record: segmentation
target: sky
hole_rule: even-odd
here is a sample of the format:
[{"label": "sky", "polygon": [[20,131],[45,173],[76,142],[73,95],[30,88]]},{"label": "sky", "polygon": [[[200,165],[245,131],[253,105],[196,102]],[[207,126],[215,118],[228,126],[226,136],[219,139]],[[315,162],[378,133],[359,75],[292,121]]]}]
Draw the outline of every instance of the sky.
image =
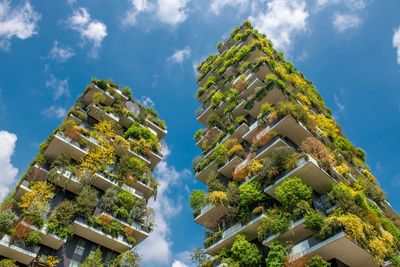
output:
[{"label": "sky", "polygon": [[114,80],[123,86],[130,86],[135,97],[156,109],[168,125],[165,150],[166,160],[159,165],[155,172],[160,181],[160,187],[156,202],[150,203],[156,212],[156,230],[137,249],[142,256],[142,266],[169,267],[190,267],[190,251],[202,245],[204,230],[193,222],[188,200],[191,189],[203,189],[204,185],[194,179],[191,160],[201,152],[195,145],[193,134],[201,126],[195,119],[195,110],[200,107],[194,96],[198,87],[195,82],[195,66],[216,50],[216,43],[229,35],[235,25],[239,25],[246,19],[273,41],[275,47],[314,83],[348,137],[367,152],[369,165],[380,182],[394,208],[400,211],[400,141],[400,0],[159,0],[124,0],[116,1],[62,0],[58,1],[0,0],[0,199],[6,195],[38,152],[38,147],[61,122],[63,117],[92,77]]}]

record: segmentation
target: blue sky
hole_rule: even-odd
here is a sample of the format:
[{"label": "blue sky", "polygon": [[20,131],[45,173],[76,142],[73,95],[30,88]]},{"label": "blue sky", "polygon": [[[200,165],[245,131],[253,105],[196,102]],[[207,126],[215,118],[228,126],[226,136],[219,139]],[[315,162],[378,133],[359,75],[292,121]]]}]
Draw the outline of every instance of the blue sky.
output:
[{"label": "blue sky", "polygon": [[236,25],[249,18],[260,31],[264,32],[297,68],[313,81],[343,128],[346,135],[357,145],[367,150],[369,164],[382,185],[395,209],[400,210],[400,162],[398,138],[400,134],[400,3],[396,0],[208,0],[145,0],[95,1],[76,0],[60,1],[0,1],[0,195],[3,196],[25,169],[38,150],[38,146],[61,121],[63,116],[92,77],[111,78],[121,84],[131,86],[135,97],[155,107],[170,128],[166,140],[168,151],[167,160],[156,170],[162,184],[155,204],[157,228],[152,235],[139,249],[145,266],[189,266],[188,254],[193,248],[202,244],[204,230],[193,222],[188,200],[190,189],[205,187],[194,180],[191,165],[192,159],[201,152],[195,145],[192,137],[199,125],[195,120],[195,110],[199,107],[194,97],[196,89],[194,65],[215,51],[217,41],[225,39]]}]

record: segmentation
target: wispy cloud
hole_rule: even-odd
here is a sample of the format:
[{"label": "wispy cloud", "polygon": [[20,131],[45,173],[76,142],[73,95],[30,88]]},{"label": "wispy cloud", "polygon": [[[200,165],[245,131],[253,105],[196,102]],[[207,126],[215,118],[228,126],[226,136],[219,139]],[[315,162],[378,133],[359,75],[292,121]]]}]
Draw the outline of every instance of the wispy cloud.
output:
[{"label": "wispy cloud", "polygon": [[188,13],[188,4],[191,0],[131,0],[131,6],[122,21],[124,25],[132,26],[136,25],[140,16],[146,17],[146,19],[150,19],[155,20],[167,25],[174,26],[178,25],[186,20]]},{"label": "wispy cloud", "polygon": [[348,13],[348,14],[341,13],[337,13],[333,15],[332,23],[335,29],[338,33],[342,33],[346,32],[351,29],[355,29],[361,26],[363,22],[359,14],[352,14]]},{"label": "wispy cloud", "polygon": [[256,11],[248,18],[252,21],[254,26],[262,32],[266,34],[267,38],[271,39],[275,47],[286,52],[292,47],[292,40],[295,35],[301,32],[306,32],[308,28],[308,21],[309,13],[305,0],[272,0],[267,3],[267,8],[262,6],[257,6]]},{"label": "wispy cloud", "polygon": [[189,266],[182,262],[178,260],[176,260],[172,263],[172,267],[189,267]]},{"label": "wispy cloud", "polygon": [[155,105],[154,101],[149,97],[145,96],[142,96],[141,99],[141,101],[145,106],[154,107]]},{"label": "wispy cloud", "polygon": [[54,100],[58,100],[61,96],[70,97],[70,93],[69,88],[68,81],[67,79],[63,79],[63,80],[56,77],[52,74],[51,73],[49,79],[45,82],[46,87],[52,90],[52,92]]},{"label": "wispy cloud", "polygon": [[[190,177],[190,171],[186,169],[182,170],[178,170],[173,166],[169,164],[164,160],[155,168],[155,175],[158,179],[159,183],[157,198],[157,202],[152,199],[149,202],[149,206],[155,210],[155,219],[156,227],[145,242],[141,243],[138,247],[138,251],[142,256],[142,260],[145,266],[153,266],[157,264],[169,264],[172,256],[170,236],[170,219],[178,214],[182,208],[181,199],[174,200],[168,195],[177,190],[181,190],[182,185],[181,181],[186,178]],[[164,146],[163,150],[164,158],[168,156],[170,152],[167,146]]]},{"label": "wispy cloud", "polygon": [[16,179],[15,179],[18,173],[18,168],[14,167],[11,161],[11,158],[14,153],[16,145],[17,137],[15,134],[2,130],[0,130],[0,168],[1,172],[0,187],[0,200],[4,198],[10,191],[11,186],[15,183]]},{"label": "wispy cloud", "polygon": [[49,108],[42,110],[41,114],[45,117],[48,118],[55,118],[59,119],[64,117],[66,113],[66,109],[62,107],[58,106],[50,106]]},{"label": "wispy cloud", "polygon": [[0,0],[0,50],[8,51],[10,47],[12,38],[16,38],[24,40],[31,37],[37,33],[37,24],[41,17],[41,15],[35,11],[29,1],[25,1],[22,5],[11,6],[12,1],[4,0]]},{"label": "wispy cloud", "polygon": [[74,51],[71,47],[64,45],[59,44],[59,42],[58,41],[54,41],[53,46],[50,51],[49,53],[49,57],[60,62],[64,62],[71,58],[71,57],[75,55]]},{"label": "wispy cloud", "polygon": [[251,2],[252,1],[246,0],[211,0],[210,9],[214,14],[219,15],[222,9],[223,9],[227,7],[234,7],[240,10],[242,10],[248,6]]},{"label": "wispy cloud", "polygon": [[85,43],[89,42],[92,46],[89,55],[93,57],[96,57],[98,53],[98,50],[101,46],[103,39],[108,35],[107,30],[107,26],[102,22],[91,18],[90,14],[86,8],[81,7],[75,10],[74,9],[72,16],[68,18],[67,25],[68,27],[78,32],[79,32],[82,41]]},{"label": "wispy cloud", "polygon": [[394,32],[392,43],[394,48],[396,49],[397,57],[397,63],[400,64],[400,25]]},{"label": "wispy cloud", "polygon": [[181,63],[190,57],[191,53],[191,51],[190,47],[186,47],[180,50],[176,50],[171,56],[167,58],[167,61],[174,63]]}]

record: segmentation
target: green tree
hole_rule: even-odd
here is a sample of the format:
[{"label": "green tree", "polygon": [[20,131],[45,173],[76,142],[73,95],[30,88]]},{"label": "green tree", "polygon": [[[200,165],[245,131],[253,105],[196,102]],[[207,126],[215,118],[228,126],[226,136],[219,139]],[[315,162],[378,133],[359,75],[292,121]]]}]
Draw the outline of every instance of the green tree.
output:
[{"label": "green tree", "polygon": [[17,218],[16,213],[11,210],[7,210],[0,212],[0,235],[2,235],[9,232],[14,223],[16,222]]},{"label": "green tree", "polygon": [[92,215],[93,211],[96,206],[97,191],[89,186],[85,186],[82,190],[80,194],[76,197],[76,205],[77,203],[76,210],[76,214],[83,217],[83,218],[87,218],[91,215]]},{"label": "green tree", "polygon": [[317,255],[317,256],[312,257],[306,264],[305,266],[308,267],[328,267],[332,265],[326,261],[321,257]]},{"label": "green tree", "polygon": [[0,267],[18,267],[18,266],[13,260],[9,259],[2,259],[4,260],[0,260]]},{"label": "green tree", "polygon": [[195,210],[198,210],[204,207],[206,203],[206,195],[204,191],[200,190],[193,190],[190,197],[190,207]]},{"label": "green tree", "polygon": [[114,261],[113,266],[124,267],[138,267],[139,265],[139,261],[140,259],[138,254],[131,250],[127,250],[129,251],[124,252],[117,256],[117,257]]},{"label": "green tree", "polygon": [[312,189],[307,185],[299,178],[295,177],[290,177],[284,181],[276,188],[275,192],[277,200],[282,204],[287,211],[293,211],[298,205],[298,203],[302,202],[311,203],[312,195]]},{"label": "green tree", "polygon": [[270,249],[267,256],[266,261],[266,266],[269,267],[282,267],[287,259],[287,252],[285,248],[282,244],[277,241],[274,241],[269,247]]},{"label": "green tree", "polygon": [[255,180],[251,182],[246,184],[241,187],[240,188],[240,206],[243,208],[251,207],[256,203],[260,202],[265,199],[265,194],[260,183],[259,182]]},{"label": "green tree", "polygon": [[80,267],[103,267],[102,253],[99,247],[95,250],[90,252],[90,253],[80,265]]},{"label": "green tree", "polygon": [[238,235],[237,235],[231,249],[232,257],[236,262],[238,262],[241,267],[254,266],[258,266],[261,264],[262,258],[262,254],[260,250],[256,245],[249,242],[244,235],[240,234]]}]

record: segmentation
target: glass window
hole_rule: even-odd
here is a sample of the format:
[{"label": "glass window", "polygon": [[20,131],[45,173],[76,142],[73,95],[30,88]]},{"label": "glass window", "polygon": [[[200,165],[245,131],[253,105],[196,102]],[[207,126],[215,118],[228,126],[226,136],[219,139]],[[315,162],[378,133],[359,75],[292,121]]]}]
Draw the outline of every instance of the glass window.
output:
[{"label": "glass window", "polygon": [[85,241],[82,239],[81,238],[78,242],[78,243],[74,251],[74,255],[82,256],[84,252],[85,248]]},{"label": "glass window", "polygon": [[79,267],[80,263],[78,261],[72,260],[71,259],[69,266],[70,267]]}]

